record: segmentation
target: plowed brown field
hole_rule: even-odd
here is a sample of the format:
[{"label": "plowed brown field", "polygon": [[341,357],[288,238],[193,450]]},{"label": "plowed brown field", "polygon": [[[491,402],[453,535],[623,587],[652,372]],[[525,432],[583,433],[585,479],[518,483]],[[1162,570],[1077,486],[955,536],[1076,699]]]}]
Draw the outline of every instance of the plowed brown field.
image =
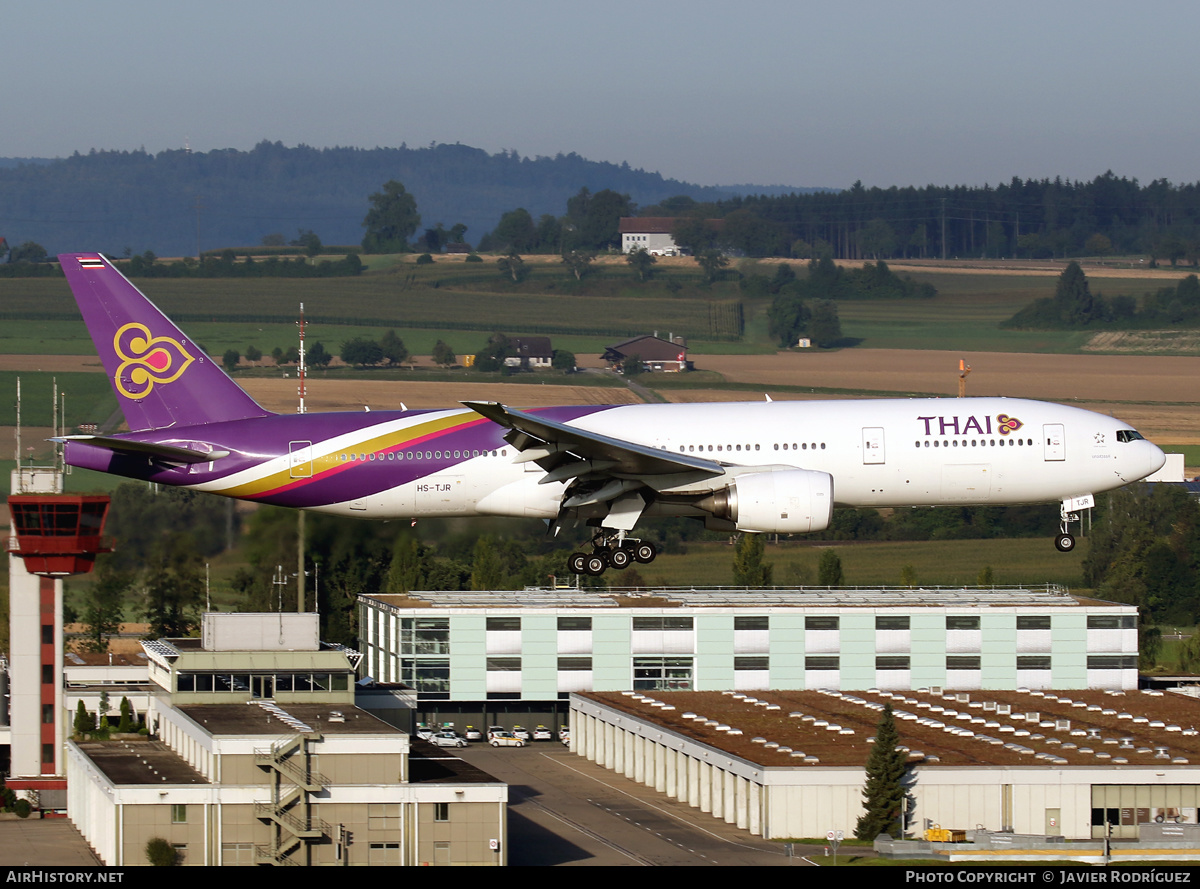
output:
[{"label": "plowed brown field", "polygon": [[[634,403],[639,400],[627,389],[610,388],[498,383],[417,382],[370,380],[323,380],[309,383],[305,406],[311,411],[360,410],[367,406],[374,410],[396,410],[402,404],[414,409],[452,407],[465,400],[501,402],[516,407],[537,407],[561,404],[617,404]],[[269,410],[284,412],[295,410],[297,402],[297,380],[293,379],[246,378],[240,381],[248,393]]]},{"label": "plowed brown field", "polygon": [[865,350],[849,349],[831,353],[782,353],[769,356],[707,355],[696,358],[699,369],[719,371],[730,382],[957,395],[959,358],[965,359],[972,368],[967,384],[968,395],[995,395],[1063,401],[1109,400],[1176,403],[1200,401],[1197,379],[1200,374],[1200,357],[1063,355],[1020,353],[968,353],[947,351]]},{"label": "plowed brown field", "polygon": [[[719,372],[731,383],[904,393],[914,392],[953,397],[957,392],[959,357],[973,366],[967,381],[967,395],[1001,395],[1070,403],[1118,416],[1161,444],[1200,444],[1200,357],[1065,355],[850,349],[829,353],[781,353],[774,355],[702,355],[697,360],[700,369]],[[377,409],[450,407],[463,400],[493,400],[520,407],[572,404],[634,403],[639,399],[626,389],[586,387],[556,384],[474,383],[321,379],[310,381],[307,402],[309,410]],[[0,355],[0,370],[102,371],[96,357]],[[248,392],[269,410],[290,411],[296,406],[296,379],[292,378],[238,378]],[[670,402],[760,400],[761,394],[716,389],[663,390]],[[776,400],[830,397],[792,393],[772,395]]]}]

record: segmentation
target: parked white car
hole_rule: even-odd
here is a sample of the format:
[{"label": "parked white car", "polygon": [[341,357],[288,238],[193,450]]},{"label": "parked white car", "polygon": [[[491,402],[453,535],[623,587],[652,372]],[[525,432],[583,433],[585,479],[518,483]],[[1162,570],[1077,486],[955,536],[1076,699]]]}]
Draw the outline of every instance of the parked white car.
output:
[{"label": "parked white car", "polygon": [[513,733],[508,731],[499,731],[492,734],[490,742],[491,746],[496,747],[507,746],[518,747],[522,747],[526,746],[526,741]]},{"label": "parked white car", "polygon": [[466,739],[458,735],[453,731],[441,731],[433,735],[430,740],[435,746],[444,747],[466,747],[468,743]]},{"label": "parked white car", "polygon": [[548,741],[553,739],[552,731],[544,725],[538,725],[534,730],[532,734],[532,740],[537,741]]}]

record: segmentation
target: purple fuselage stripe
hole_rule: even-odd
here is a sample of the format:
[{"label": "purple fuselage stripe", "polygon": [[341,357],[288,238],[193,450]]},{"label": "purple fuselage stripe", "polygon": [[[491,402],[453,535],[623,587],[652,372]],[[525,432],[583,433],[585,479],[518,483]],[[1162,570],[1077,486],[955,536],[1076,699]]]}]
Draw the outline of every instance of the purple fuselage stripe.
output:
[{"label": "purple fuselage stripe", "polygon": [[[312,442],[314,450],[324,451],[323,442],[336,437],[359,433],[365,438],[399,439],[371,453],[365,450],[367,444],[347,445],[337,453],[363,455],[368,459],[340,461],[331,469],[255,494],[241,496],[245,499],[291,507],[312,507],[363,498],[448,470],[475,458],[449,455],[512,448],[503,439],[505,429],[465,410],[458,415],[459,425],[419,435],[418,429],[423,423],[444,418],[446,411],[377,412],[280,415],[125,435],[130,440],[190,446],[200,443],[231,453],[215,462],[176,467],[78,442],[67,442],[66,461],[71,465],[164,484],[192,486],[220,481],[288,453],[293,442]],[[557,422],[568,422],[615,406],[588,406],[551,407],[530,411]],[[403,419],[406,428],[387,432],[381,427]],[[444,456],[424,458],[426,451]],[[409,459],[409,453],[423,455]]]}]

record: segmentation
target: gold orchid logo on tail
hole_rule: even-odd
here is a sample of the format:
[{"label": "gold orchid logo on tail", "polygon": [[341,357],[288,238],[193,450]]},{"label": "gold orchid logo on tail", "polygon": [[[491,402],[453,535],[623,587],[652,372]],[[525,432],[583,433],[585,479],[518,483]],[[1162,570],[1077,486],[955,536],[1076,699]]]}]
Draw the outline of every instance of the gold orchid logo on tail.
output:
[{"label": "gold orchid logo on tail", "polygon": [[155,384],[166,384],[178,379],[194,359],[177,340],[166,336],[152,337],[147,327],[139,323],[130,323],[121,327],[114,337],[113,346],[121,362],[114,376],[114,383],[118,392],[130,399],[143,398],[151,392]]}]

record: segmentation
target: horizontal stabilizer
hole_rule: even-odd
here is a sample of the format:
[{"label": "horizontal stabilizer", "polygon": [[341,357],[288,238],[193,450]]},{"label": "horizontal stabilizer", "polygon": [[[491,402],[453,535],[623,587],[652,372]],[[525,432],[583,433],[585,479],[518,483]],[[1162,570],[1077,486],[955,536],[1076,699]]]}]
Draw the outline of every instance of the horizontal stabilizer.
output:
[{"label": "horizontal stabilizer", "polygon": [[193,448],[130,440],[107,436],[84,434],[59,437],[49,440],[59,442],[77,442],[107,449],[118,453],[159,459],[170,462],[188,464],[210,462],[228,456],[230,452],[226,450],[203,451]]}]

